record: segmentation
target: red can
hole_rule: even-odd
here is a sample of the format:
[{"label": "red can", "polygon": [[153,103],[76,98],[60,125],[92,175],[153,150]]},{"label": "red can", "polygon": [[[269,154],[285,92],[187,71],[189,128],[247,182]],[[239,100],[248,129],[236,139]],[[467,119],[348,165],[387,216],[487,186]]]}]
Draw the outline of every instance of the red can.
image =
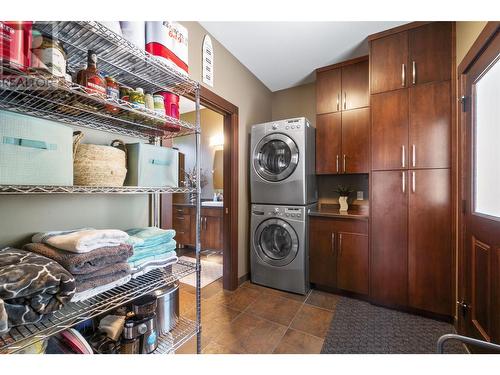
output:
[{"label": "red can", "polygon": [[12,68],[24,71],[30,66],[31,56],[32,26],[32,21],[0,21],[0,57],[3,65]]},{"label": "red can", "polygon": [[[180,99],[178,95],[165,91],[161,91],[163,92],[158,92],[154,95],[161,95],[164,99],[165,114],[176,119],[180,119],[179,106],[179,101]],[[180,126],[176,124],[166,123],[165,126],[167,128],[171,131],[180,131]]]}]

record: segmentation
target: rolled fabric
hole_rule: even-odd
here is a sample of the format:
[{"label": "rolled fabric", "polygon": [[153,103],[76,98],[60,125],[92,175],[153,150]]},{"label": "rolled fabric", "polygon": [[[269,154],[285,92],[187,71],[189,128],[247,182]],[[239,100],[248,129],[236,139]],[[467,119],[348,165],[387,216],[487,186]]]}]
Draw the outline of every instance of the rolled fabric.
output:
[{"label": "rolled fabric", "polygon": [[76,288],[74,277],[58,263],[41,255],[23,250],[12,248],[0,249],[0,309],[0,333],[5,333],[13,327],[39,322],[45,314],[58,310],[73,297]]},{"label": "rolled fabric", "polygon": [[89,252],[80,254],[58,249],[46,244],[40,243],[31,243],[24,246],[24,249],[41,255],[54,260],[60,264],[73,275],[81,275],[93,273],[110,265],[118,263],[124,262],[133,255],[132,246],[127,244],[121,244],[117,246],[108,247],[102,247]]},{"label": "rolled fabric", "polygon": [[64,250],[75,253],[85,253],[102,247],[113,246],[118,246],[123,243],[126,243],[129,237],[127,233],[123,231],[114,229],[107,229],[101,230],[85,228],[77,230],[44,232],[36,234],[32,237],[32,242],[37,243],[44,243],[52,246],[58,249]]}]

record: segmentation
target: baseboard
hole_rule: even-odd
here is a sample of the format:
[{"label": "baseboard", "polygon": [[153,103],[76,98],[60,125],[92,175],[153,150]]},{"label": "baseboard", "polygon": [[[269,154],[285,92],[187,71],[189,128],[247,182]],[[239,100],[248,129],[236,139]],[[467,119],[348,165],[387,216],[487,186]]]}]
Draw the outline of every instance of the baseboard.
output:
[{"label": "baseboard", "polygon": [[242,285],[245,282],[249,280],[250,280],[250,275],[251,274],[247,273],[242,276],[238,278],[238,286]]}]

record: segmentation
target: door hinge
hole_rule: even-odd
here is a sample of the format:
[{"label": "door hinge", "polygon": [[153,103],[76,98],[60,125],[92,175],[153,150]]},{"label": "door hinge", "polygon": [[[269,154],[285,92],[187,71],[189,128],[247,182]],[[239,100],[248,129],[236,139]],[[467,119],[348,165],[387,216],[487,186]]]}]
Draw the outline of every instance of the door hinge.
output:
[{"label": "door hinge", "polygon": [[466,200],[462,200],[462,211],[465,215],[467,212],[467,202]]},{"label": "door hinge", "polygon": [[467,112],[467,104],[468,98],[466,96],[462,96],[458,99],[462,106],[462,112]]}]

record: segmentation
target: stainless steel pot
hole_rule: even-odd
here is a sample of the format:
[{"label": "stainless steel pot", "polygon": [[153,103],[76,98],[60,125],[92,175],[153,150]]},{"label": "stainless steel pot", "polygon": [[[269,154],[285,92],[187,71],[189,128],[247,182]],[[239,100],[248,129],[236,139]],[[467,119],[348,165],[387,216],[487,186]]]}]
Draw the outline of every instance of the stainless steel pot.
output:
[{"label": "stainless steel pot", "polygon": [[178,322],[179,316],[179,284],[174,284],[158,290],[153,293],[158,298],[157,303],[156,315],[157,323],[157,329],[160,334],[166,334],[172,330]]}]

